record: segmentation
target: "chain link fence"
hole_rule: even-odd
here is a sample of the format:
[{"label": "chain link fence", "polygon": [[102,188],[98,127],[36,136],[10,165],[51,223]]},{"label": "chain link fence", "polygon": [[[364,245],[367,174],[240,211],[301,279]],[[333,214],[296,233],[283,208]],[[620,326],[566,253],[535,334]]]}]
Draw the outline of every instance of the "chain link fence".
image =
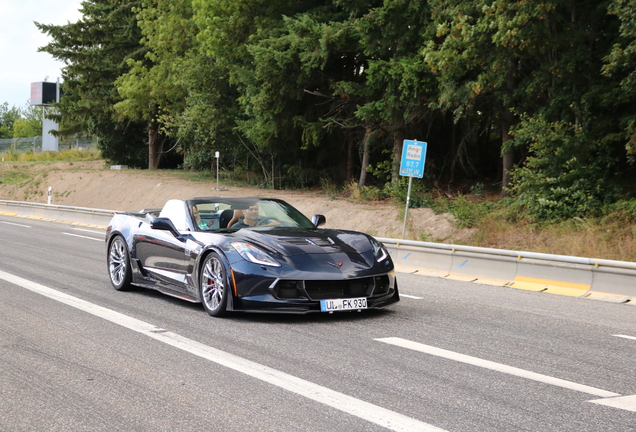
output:
[{"label": "chain link fence", "polygon": [[[24,152],[42,152],[42,136],[37,136],[35,137],[0,139],[0,153],[6,153],[7,151]],[[57,150],[80,149],[89,149],[96,148],[97,144],[96,138],[78,138],[70,137],[68,138],[60,139]]]}]

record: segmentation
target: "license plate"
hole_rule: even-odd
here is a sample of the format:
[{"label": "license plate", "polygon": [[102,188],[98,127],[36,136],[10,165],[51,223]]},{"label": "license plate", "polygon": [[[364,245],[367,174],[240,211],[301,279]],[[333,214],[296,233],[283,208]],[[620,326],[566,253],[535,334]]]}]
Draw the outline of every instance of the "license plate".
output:
[{"label": "license plate", "polygon": [[354,310],[367,309],[367,298],[351,298],[349,299],[344,299],[322,300],[320,302],[322,312],[328,312],[348,310]]}]

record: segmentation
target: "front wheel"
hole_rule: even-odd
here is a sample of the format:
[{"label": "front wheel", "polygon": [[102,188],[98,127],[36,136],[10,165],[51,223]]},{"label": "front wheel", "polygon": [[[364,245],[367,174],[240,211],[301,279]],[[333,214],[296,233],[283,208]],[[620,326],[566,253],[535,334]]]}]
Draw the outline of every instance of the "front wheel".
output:
[{"label": "front wheel", "polygon": [[219,255],[215,253],[210,253],[205,259],[202,268],[199,281],[201,301],[205,309],[209,315],[217,317],[225,315],[226,313],[227,298],[229,294],[229,286],[226,269]]},{"label": "front wheel", "polygon": [[132,274],[128,249],[125,241],[121,236],[117,235],[110,244],[107,260],[109,274],[111,283],[116,290],[121,291],[131,288]]}]

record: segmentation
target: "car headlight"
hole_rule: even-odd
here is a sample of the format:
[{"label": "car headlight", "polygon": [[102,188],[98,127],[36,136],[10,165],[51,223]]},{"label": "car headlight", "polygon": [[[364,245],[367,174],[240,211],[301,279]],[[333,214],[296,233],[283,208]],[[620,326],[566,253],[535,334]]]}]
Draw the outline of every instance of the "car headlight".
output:
[{"label": "car headlight", "polygon": [[240,255],[241,257],[250,262],[262,265],[277,267],[282,266],[268,254],[257,247],[251,244],[244,242],[232,242],[231,245]]},{"label": "car headlight", "polygon": [[372,238],[371,243],[373,247],[374,256],[376,257],[377,262],[380,262],[387,258],[389,254],[385,247],[379,242],[377,240],[373,239]]}]

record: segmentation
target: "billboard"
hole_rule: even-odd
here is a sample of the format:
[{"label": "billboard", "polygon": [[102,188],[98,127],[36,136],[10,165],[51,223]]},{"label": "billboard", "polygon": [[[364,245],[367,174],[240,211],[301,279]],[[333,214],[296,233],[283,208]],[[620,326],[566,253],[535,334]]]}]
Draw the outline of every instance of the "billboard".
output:
[{"label": "billboard", "polygon": [[36,82],[31,84],[31,91],[30,104],[35,106],[48,105],[52,103],[56,102],[56,83],[52,82]]}]

